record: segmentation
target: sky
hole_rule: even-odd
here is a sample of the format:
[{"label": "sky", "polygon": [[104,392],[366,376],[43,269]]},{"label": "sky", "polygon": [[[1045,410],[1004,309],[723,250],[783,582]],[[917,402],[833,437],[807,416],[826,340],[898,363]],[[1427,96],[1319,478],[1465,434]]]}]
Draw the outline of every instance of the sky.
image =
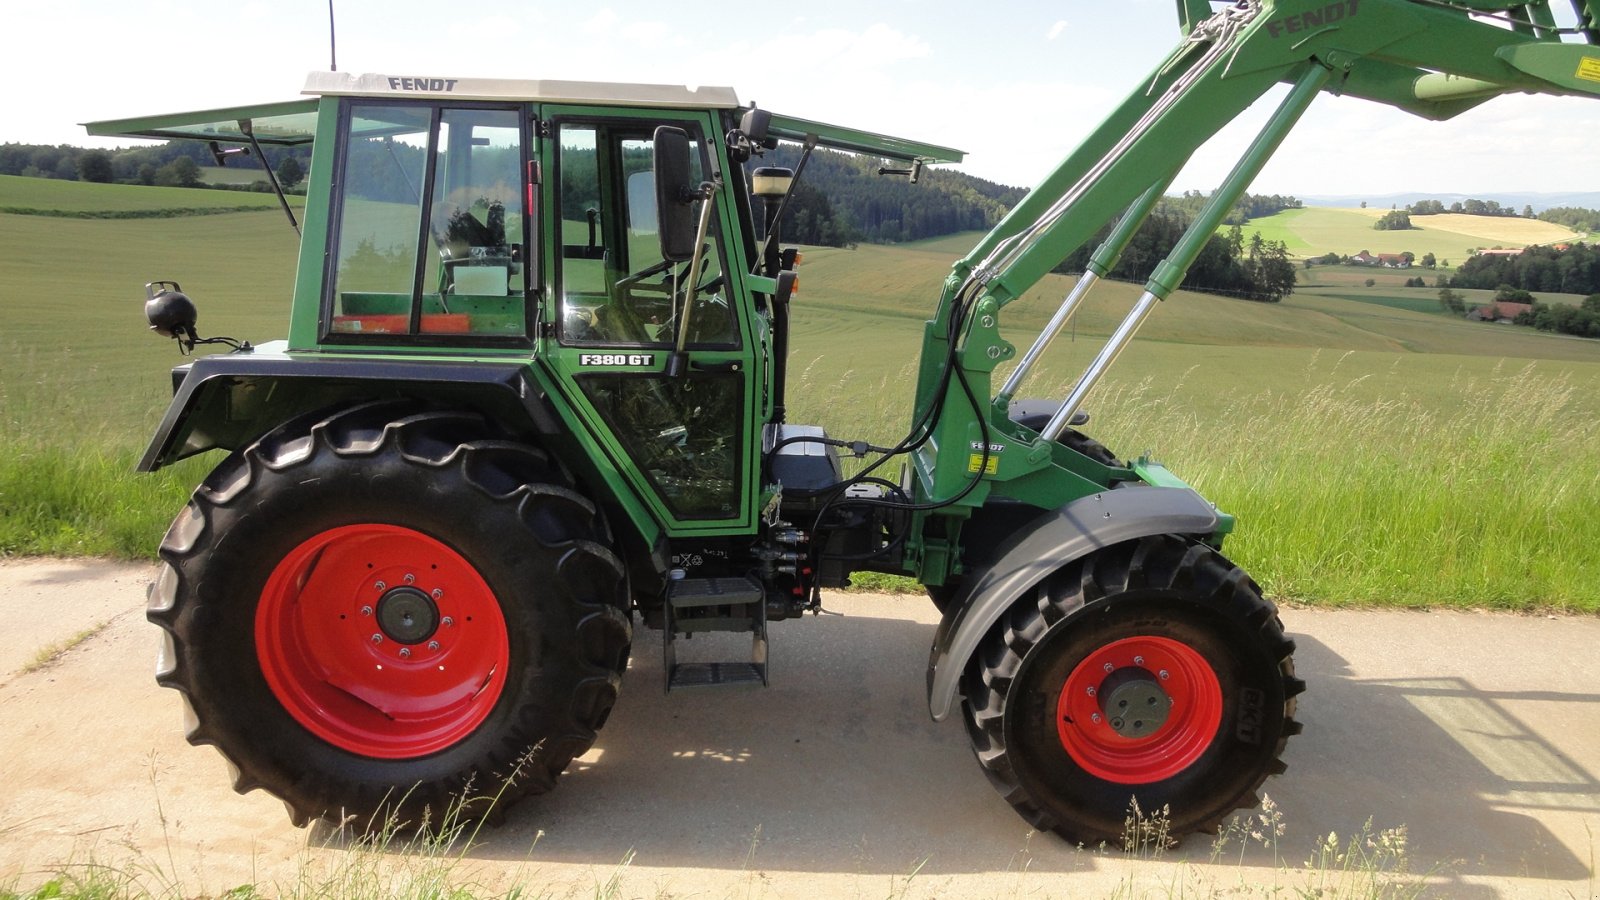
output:
[{"label": "sky", "polygon": [[[966,0],[809,0],[805,3],[729,4],[702,1],[473,4],[412,0],[335,0],[338,69],[392,74],[730,85],[741,99],[783,113],[960,148],[969,154],[961,170],[1006,184],[1029,186],[1041,179],[1166,56],[1179,38],[1173,0]],[[7,87],[0,142],[111,145],[86,136],[78,122],[294,99],[310,70],[330,67],[327,0],[242,0],[202,3],[191,0],[55,0],[21,4],[7,12],[8,52],[0,57],[0,76]],[[1515,95],[1496,99],[1448,123],[1431,123],[1377,104],[1321,96],[1251,189],[1302,196],[1421,193],[1600,191],[1600,100]],[[1279,96],[1271,94],[1201,150],[1174,184],[1174,190],[1215,189]]]}]

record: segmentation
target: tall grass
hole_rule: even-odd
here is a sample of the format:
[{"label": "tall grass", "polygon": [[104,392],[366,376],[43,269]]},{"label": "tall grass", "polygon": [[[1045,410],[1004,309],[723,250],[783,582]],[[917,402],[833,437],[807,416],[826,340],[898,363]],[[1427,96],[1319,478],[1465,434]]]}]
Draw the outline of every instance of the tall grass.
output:
[{"label": "tall grass", "polygon": [[84,373],[74,368],[55,365],[13,345],[8,347],[8,377],[0,380],[0,555],[110,556],[127,559],[150,557],[165,527],[206,469],[203,461],[187,462],[147,476],[134,472],[147,432],[159,421],[163,401],[159,380],[124,393],[120,403],[112,404],[83,386]]},{"label": "tall grass", "polygon": [[1590,611],[1600,608],[1600,518],[1593,513],[1600,494],[1600,423],[1572,412],[1573,391],[1562,377],[1544,378],[1531,363],[1521,369],[1453,385],[1463,402],[1448,410],[1421,405],[1397,386],[1390,400],[1365,398],[1358,379],[1312,385],[1299,394],[1265,393],[1240,397],[1217,419],[1200,422],[1153,401],[1120,407],[1110,440],[1125,432],[1162,435],[1162,452],[1187,479],[1242,522],[1227,551],[1277,597],[1329,604],[1364,603],[1410,606],[1463,605],[1516,609],[1543,607]]},{"label": "tall grass", "polygon": [[[1462,606],[1600,611],[1600,428],[1565,377],[1545,374],[1536,363],[1475,377],[1460,375],[1447,393],[1461,399],[1447,408],[1417,399],[1398,372],[1351,375],[1314,359],[1305,373],[1286,373],[1255,391],[1236,390],[1219,405],[1206,383],[1121,382],[1094,397],[1095,418],[1087,430],[1122,456],[1137,456],[1147,451],[1239,520],[1224,550],[1278,599],[1326,605]],[[794,396],[876,398],[841,410],[796,403],[794,421],[821,420],[835,436],[891,441],[904,426],[903,391],[849,372],[809,375],[817,383]],[[1043,392],[1064,397],[1064,386]]]}]

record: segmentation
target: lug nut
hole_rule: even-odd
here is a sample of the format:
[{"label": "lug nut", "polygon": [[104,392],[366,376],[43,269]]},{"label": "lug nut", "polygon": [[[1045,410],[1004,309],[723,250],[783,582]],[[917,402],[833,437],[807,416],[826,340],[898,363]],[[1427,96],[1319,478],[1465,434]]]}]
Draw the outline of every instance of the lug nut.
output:
[{"label": "lug nut", "polygon": [[398,655],[402,658],[408,658],[412,655],[409,647],[403,647],[399,650]]},{"label": "lug nut", "polygon": [[1145,662],[1143,656],[1135,656],[1133,659],[1133,664],[1136,666],[1143,666]]},{"label": "lug nut", "polygon": [[405,583],[409,584],[414,583],[415,579],[414,574],[408,573],[404,576]]},{"label": "lug nut", "polygon": [[427,646],[430,651],[439,651],[441,644],[436,640],[429,642]]},{"label": "lug nut", "polygon": [[368,605],[361,608],[360,613],[363,616],[371,616],[374,611],[372,606]]},{"label": "lug nut", "polygon": [[1093,686],[1089,686],[1086,690],[1087,695],[1091,697],[1095,696],[1097,692],[1096,688]]},{"label": "lug nut", "polygon": [[385,582],[380,580],[375,583],[374,589],[380,591],[385,590],[387,586]]},{"label": "lug nut", "polygon": [[431,597],[436,601],[442,599],[443,593],[442,589],[436,588],[431,592]]},{"label": "lug nut", "polygon": [[1102,716],[1098,713],[1094,713],[1091,718],[1094,723],[1100,723],[1102,720]]},{"label": "lug nut", "polygon": [[441,619],[441,624],[446,627],[453,627],[454,623],[453,617],[446,616]]},{"label": "lug nut", "polygon": [[1112,663],[1107,662],[1103,666],[1103,671],[1109,673],[1113,672],[1115,668]]},{"label": "lug nut", "polygon": [[1170,676],[1168,670],[1162,670],[1157,674],[1161,680],[1168,680]]},{"label": "lug nut", "polygon": [[371,637],[371,642],[375,645],[380,645],[383,641],[383,637],[381,633],[374,633]]}]

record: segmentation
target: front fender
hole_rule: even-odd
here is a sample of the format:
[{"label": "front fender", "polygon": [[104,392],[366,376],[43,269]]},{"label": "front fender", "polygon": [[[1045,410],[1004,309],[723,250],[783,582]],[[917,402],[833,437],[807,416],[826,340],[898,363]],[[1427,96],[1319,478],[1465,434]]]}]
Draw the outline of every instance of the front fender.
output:
[{"label": "front fender", "polygon": [[1040,514],[999,545],[992,561],[965,577],[936,633],[927,672],[930,712],[935,721],[942,721],[953,708],[963,670],[987,632],[1012,604],[1059,567],[1101,548],[1157,534],[1214,535],[1222,520],[1214,506],[1192,489],[1131,484],[1078,499],[1058,509]]}]

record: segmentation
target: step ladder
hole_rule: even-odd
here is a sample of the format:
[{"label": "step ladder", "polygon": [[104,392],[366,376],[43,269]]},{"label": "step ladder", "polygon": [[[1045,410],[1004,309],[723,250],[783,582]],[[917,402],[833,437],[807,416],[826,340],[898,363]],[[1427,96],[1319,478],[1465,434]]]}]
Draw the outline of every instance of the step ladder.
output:
[{"label": "step ladder", "polygon": [[[664,660],[667,677],[666,688],[736,685],[768,685],[765,591],[760,583],[749,577],[680,578],[670,583],[665,606],[664,637]],[[750,662],[677,662],[675,644],[678,634],[690,639],[695,634],[710,632],[751,633],[752,639]]]}]

